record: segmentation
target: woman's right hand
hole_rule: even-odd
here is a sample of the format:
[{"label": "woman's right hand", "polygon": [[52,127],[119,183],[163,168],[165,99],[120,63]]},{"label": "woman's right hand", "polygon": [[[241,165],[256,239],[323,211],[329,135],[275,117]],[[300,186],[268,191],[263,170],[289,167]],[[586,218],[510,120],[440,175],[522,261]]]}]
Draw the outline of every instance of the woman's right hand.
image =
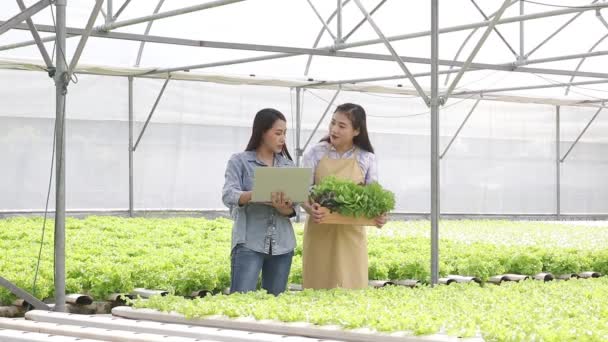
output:
[{"label": "woman's right hand", "polygon": [[242,193],[239,199],[239,205],[242,206],[246,205],[247,204],[251,201],[252,197],[252,191],[246,191]]},{"label": "woman's right hand", "polygon": [[320,208],[322,208],[320,204],[316,203],[312,203],[311,205],[310,203],[310,214],[312,218],[314,223],[319,224],[321,223],[325,216],[325,212]]}]

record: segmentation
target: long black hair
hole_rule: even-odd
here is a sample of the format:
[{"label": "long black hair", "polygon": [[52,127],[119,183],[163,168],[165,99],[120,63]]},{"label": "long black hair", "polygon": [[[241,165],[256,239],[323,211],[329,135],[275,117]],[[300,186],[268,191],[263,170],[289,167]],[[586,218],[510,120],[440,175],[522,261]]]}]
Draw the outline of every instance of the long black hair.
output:
[{"label": "long black hair", "polygon": [[[272,128],[274,124],[277,120],[281,120],[287,122],[286,118],[282,113],[275,109],[270,108],[266,108],[259,111],[256,115],[254,119],[251,137],[245,151],[255,151],[262,143],[263,136],[266,132]],[[282,155],[286,157],[290,160],[293,160],[289,153],[286,145],[283,145]]]},{"label": "long black hair", "polygon": [[[350,120],[354,129],[359,131],[358,135],[354,137],[353,141],[354,145],[363,150],[374,153],[373,147],[369,138],[366,122],[366,113],[363,107],[357,104],[349,103],[345,103],[338,106],[334,112],[334,113],[344,113]],[[320,140],[322,142],[330,142],[330,138],[329,135]]]}]

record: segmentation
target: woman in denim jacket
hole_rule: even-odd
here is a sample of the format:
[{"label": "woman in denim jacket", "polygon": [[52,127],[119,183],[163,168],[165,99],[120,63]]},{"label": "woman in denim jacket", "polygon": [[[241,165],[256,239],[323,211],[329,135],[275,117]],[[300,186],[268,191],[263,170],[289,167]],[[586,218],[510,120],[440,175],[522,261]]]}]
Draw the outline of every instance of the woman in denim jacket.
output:
[{"label": "woman in denim jacket", "polygon": [[281,193],[272,193],[272,202],[268,204],[258,203],[251,203],[254,171],[258,167],[294,167],[293,162],[285,144],[287,127],[285,115],[274,109],[262,109],[255,116],[251,137],[245,151],[232,155],[227,165],[222,196],[223,202],[230,210],[234,221],[232,236],[231,269],[231,282],[230,293],[256,290],[260,271],[262,275],[262,288],[269,293],[276,295],[285,292],[296,242],[290,217],[296,216],[293,203]]}]

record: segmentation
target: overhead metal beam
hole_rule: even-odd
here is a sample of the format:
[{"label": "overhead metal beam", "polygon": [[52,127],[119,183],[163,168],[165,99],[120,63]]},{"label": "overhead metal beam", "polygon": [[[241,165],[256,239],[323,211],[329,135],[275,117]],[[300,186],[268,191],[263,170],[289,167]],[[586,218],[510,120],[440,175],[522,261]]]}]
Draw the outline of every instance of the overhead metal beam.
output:
[{"label": "overhead metal beam", "polygon": [[300,54],[286,53],[281,53],[279,54],[275,54],[256,57],[238,59],[216,62],[200,64],[184,66],[158,69],[144,73],[143,75],[148,75],[165,73],[169,73],[179,71],[188,71],[198,69],[202,69],[216,67],[239,64],[278,59],[290,57],[294,56],[298,56]]},{"label": "overhead metal beam", "polygon": [[334,95],[328,104],[324,112],[314,128],[309,137],[302,148],[302,152],[303,150],[304,152],[310,143],[313,137],[316,133],[322,122],[330,111],[337,97],[340,93],[342,88],[338,88]]},{"label": "overhead metal beam", "polygon": [[[363,18],[352,30],[343,38],[342,42],[344,42],[348,40],[366,21],[366,18]],[[377,10],[379,10],[381,6],[385,4],[387,0],[382,0],[369,12],[370,16],[373,16]]]},{"label": "overhead metal beam", "polygon": [[420,85],[413,76],[401,58],[390,43],[386,38],[378,26],[364,7],[359,0],[354,0],[356,4],[376,33],[380,38],[383,42],[385,46],[389,51],[399,66],[408,78],[426,105],[430,107],[430,98],[424,91]]},{"label": "overhead metal beam", "polygon": [[602,56],[608,55],[608,50],[604,50],[600,51],[591,51],[584,53],[566,55],[553,57],[544,58],[536,59],[529,59],[525,61],[524,65],[547,63],[558,61],[562,61],[581,58],[597,57]]},{"label": "overhead metal beam", "polygon": [[156,99],[144,125],[132,150],[135,152],[141,140],[150,121],[163,95],[168,83],[169,83],[170,77],[169,75],[165,81]]},{"label": "overhead metal beam", "polygon": [[[533,20],[589,11],[593,11],[608,7],[608,3],[599,3],[582,7],[578,7],[542,12],[520,16],[515,16],[499,20],[495,25],[500,25],[512,23],[516,23],[520,21],[524,21]],[[474,29],[488,26],[490,22],[484,21],[475,23],[460,25],[439,29],[440,34]],[[386,37],[389,42],[430,36],[431,30]],[[382,39],[372,39],[368,40],[343,44],[336,46],[336,49],[346,49],[383,43]]]},{"label": "overhead metal beam", "polygon": [[[571,18],[556,30],[552,33],[535,47],[527,53],[525,54],[525,58],[528,58],[530,56],[539,49],[552,39],[575,20],[583,14],[585,12],[579,12]],[[595,4],[595,3],[600,0],[595,0],[591,2],[591,4]]]},{"label": "overhead metal beam", "polygon": [[[139,48],[138,53],[135,64],[136,67],[139,67],[143,53],[145,43],[146,42],[142,41]],[[153,14],[157,14],[160,10],[165,0],[159,0],[158,4],[157,5],[154,10]],[[154,21],[149,21],[146,27],[144,34],[144,37],[148,35],[151,29],[152,25]]]},{"label": "overhead metal beam", "polygon": [[188,7],[169,11],[155,14],[153,15],[121,21],[116,21],[99,27],[99,31],[110,31],[119,28],[138,24],[154,20],[162,19],[199,11],[245,1],[246,0],[216,0],[214,1],[210,1],[206,3]]},{"label": "overhead metal beam", "polygon": [[[48,69],[54,68],[52,60],[48,53],[38,32],[31,18],[26,18],[26,22],[29,28],[34,39],[34,42],[37,46]],[[17,4],[22,11],[27,10],[23,0],[17,0]]]},{"label": "overhead metal beam", "polygon": [[566,153],[561,159],[562,160],[559,161],[563,163],[568,156],[579,141],[586,132],[590,126],[601,112],[603,108],[598,108],[598,109],[591,119],[570,147]]},{"label": "overhead metal beam", "polygon": [[[494,31],[499,37],[503,42],[507,48],[511,51],[514,56],[517,57],[518,55],[516,51],[513,48],[508,42],[505,37],[501,34],[498,28],[494,27],[493,29]],[[491,19],[491,18],[485,14],[485,13],[479,6],[475,0],[470,0],[473,4],[474,6],[486,21],[492,20]],[[513,3],[509,3],[509,5],[507,6],[509,6]],[[521,0],[519,0],[520,2],[521,4]],[[492,18],[494,17],[493,15]]]},{"label": "overhead metal beam", "polygon": [[[90,15],[86,25],[84,34],[82,35],[73,57],[70,63],[68,71],[68,75],[72,75],[78,63],[83,51],[94,25],[104,0],[96,0],[95,5]],[[110,4],[112,0],[106,0]],[[108,5],[110,9],[112,5]]]},{"label": "overhead metal beam", "polygon": [[31,6],[25,9],[0,25],[0,35],[4,34],[4,33],[13,28],[27,19],[31,17],[45,8],[53,2],[50,0],[40,0]]},{"label": "overhead metal beam", "polygon": [[[531,59],[524,61],[521,65],[537,64],[574,59],[585,57],[595,57],[608,55],[608,51],[596,51],[592,52],[538,59]],[[391,80],[404,79],[404,75],[394,75],[351,79],[323,82],[323,81],[305,87],[314,87],[318,85],[349,84]],[[501,64],[495,66],[503,67],[502,71],[522,72],[522,66],[515,66],[511,63]],[[594,82],[590,84],[605,83],[603,79],[598,81],[588,81],[581,83],[575,82],[571,85],[580,85],[587,84],[587,82]],[[460,69],[441,70],[438,74],[449,74],[458,72]],[[414,74],[415,77],[426,77],[430,76],[430,72],[418,73]],[[554,69],[541,69],[547,72],[558,72]],[[536,70],[527,69],[523,69],[523,72],[536,72]],[[462,62],[452,61],[452,66],[464,63]],[[537,89],[547,87],[554,87],[554,85],[543,85]],[[444,60],[440,60],[439,63],[443,64]],[[521,87],[517,87],[516,90],[521,90]],[[586,77],[592,77],[591,75],[587,74]],[[563,76],[563,70],[559,73]],[[599,75],[595,74],[600,78],[604,78]],[[477,70],[481,70],[485,68],[474,69]],[[464,92],[458,92],[458,94],[462,94]],[[489,92],[488,90],[484,90],[484,92]],[[408,58],[402,56],[403,59]],[[512,88],[504,88],[508,90]],[[486,69],[491,69],[491,66]]]},{"label": "overhead metal beam", "polygon": [[[318,33],[312,48],[317,48],[320,41],[325,31],[325,26],[323,26]],[[314,56],[313,54],[309,54],[307,62],[305,68],[304,75],[307,76],[309,72],[312,61],[312,59]],[[329,24],[337,14],[337,8],[330,16],[327,20],[327,24]],[[346,5],[350,0],[344,0],[344,2],[342,2],[342,6]]]},{"label": "overhead metal beam", "polygon": [[[186,46],[245,50],[254,51],[264,51],[297,54],[309,54],[340,57],[390,61],[394,61],[393,57],[389,55],[385,55],[342,51],[332,51],[321,48],[314,49],[250,44],[218,42],[185,39],[157,36],[147,36],[136,34],[117,32],[103,32],[93,31],[90,36],[124,40],[139,41]],[[607,74],[592,72],[576,72],[553,69],[527,68],[515,66],[510,63],[501,65],[482,63],[471,63],[471,69],[480,69],[497,70],[521,72],[531,72],[544,74],[591,77],[607,78]],[[401,60],[407,62],[425,64],[430,64],[430,60],[426,58],[410,57],[400,56]],[[54,32],[54,27],[50,25],[35,25],[40,32]],[[448,65],[462,66],[463,62],[447,60],[439,60],[440,65]],[[84,29],[71,28],[67,29],[68,34],[78,35],[83,33]],[[27,25],[17,25],[17,29],[28,30]],[[277,54],[278,58],[284,57]]]},{"label": "overhead metal beam", "polygon": [[[316,16],[321,22],[325,29],[328,33],[334,40],[335,41],[337,41],[337,37],[333,33],[326,22],[325,21],[320,14],[317,9],[311,1],[312,0],[306,0],[315,14]],[[338,13],[339,20],[341,19],[340,16],[340,9]],[[338,0],[339,4],[341,0]]]},{"label": "overhead metal beam", "polygon": [[[30,40],[22,42],[9,44],[1,46],[0,47],[0,51],[10,50],[13,49],[30,46],[37,44],[37,40]],[[42,43],[51,42],[56,40],[56,36],[54,34],[53,36],[49,36],[45,37],[40,40]],[[80,35],[71,35],[70,34],[66,35],[66,37],[67,38],[76,37]],[[34,27],[36,27],[35,24]]]},{"label": "overhead metal beam", "polygon": [[118,18],[130,3],[133,0],[126,0],[113,17],[113,21],[117,20]]},{"label": "overhead metal beam", "polygon": [[[601,43],[607,38],[608,38],[608,34],[607,34],[602,37],[590,48],[588,52],[590,53]],[[587,57],[583,57],[579,62],[574,70],[575,72],[580,70]],[[570,86],[565,89],[565,95],[568,95],[570,90]],[[574,82],[573,81],[576,76],[576,75],[573,74],[570,79],[570,82]]]},{"label": "overhead metal beam", "polygon": [[510,0],[505,0],[495,16],[490,22],[482,36],[476,45],[448,88],[444,97],[444,101],[447,102],[452,93],[463,76],[465,71],[470,67],[474,59],[479,51],[494,28],[496,24],[500,18],[507,8],[510,3]]},{"label": "overhead metal beam", "polygon": [[[476,28],[470,31],[470,32],[460,46],[452,60],[457,61],[460,55],[469,41],[475,34],[479,29],[480,28]],[[451,73],[447,73],[444,84],[446,85],[448,84],[450,79]],[[489,17],[485,20],[488,20],[494,17],[497,13],[498,12],[495,12],[488,16]],[[512,0],[510,4],[509,3],[509,7],[516,3],[521,0]],[[450,66],[450,70],[451,69],[455,66]]]},{"label": "overhead metal beam", "polygon": [[493,88],[471,91],[454,92],[454,95],[458,95],[460,96],[465,95],[484,94],[488,94],[500,92],[519,91],[523,90],[542,89],[555,88],[575,86],[589,85],[598,84],[604,84],[608,83],[608,79],[604,80],[586,81],[576,82],[560,83],[525,86],[514,87],[498,88]]},{"label": "overhead metal beam", "polygon": [[477,107],[481,100],[482,99],[478,99],[474,104],[465,118],[457,130],[444,150],[441,154],[439,158],[443,159],[446,154],[455,140],[456,139],[466,123]]}]

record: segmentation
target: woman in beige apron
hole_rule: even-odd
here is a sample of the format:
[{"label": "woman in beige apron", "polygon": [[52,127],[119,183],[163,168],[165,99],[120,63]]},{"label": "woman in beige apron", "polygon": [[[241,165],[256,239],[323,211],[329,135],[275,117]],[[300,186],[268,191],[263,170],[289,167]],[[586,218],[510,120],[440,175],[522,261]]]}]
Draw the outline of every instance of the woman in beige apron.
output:
[{"label": "woman in beige apron", "polygon": [[[368,286],[368,262],[366,228],[361,226],[322,224],[317,223],[322,217],[318,209],[318,204],[313,204],[304,207],[310,213],[305,226],[303,250],[303,288],[328,289],[335,288],[360,289]],[[337,107],[330,128],[330,136],[306,153],[303,164],[314,167],[314,185],[329,175],[350,180],[358,184],[364,184],[377,180],[377,173],[373,151],[367,133],[365,122],[365,112],[361,106],[347,103]],[[377,226],[380,227],[387,221],[384,215],[376,220]],[[349,149],[340,155],[338,148],[345,148]],[[335,158],[330,158],[330,153],[334,153]]]}]

